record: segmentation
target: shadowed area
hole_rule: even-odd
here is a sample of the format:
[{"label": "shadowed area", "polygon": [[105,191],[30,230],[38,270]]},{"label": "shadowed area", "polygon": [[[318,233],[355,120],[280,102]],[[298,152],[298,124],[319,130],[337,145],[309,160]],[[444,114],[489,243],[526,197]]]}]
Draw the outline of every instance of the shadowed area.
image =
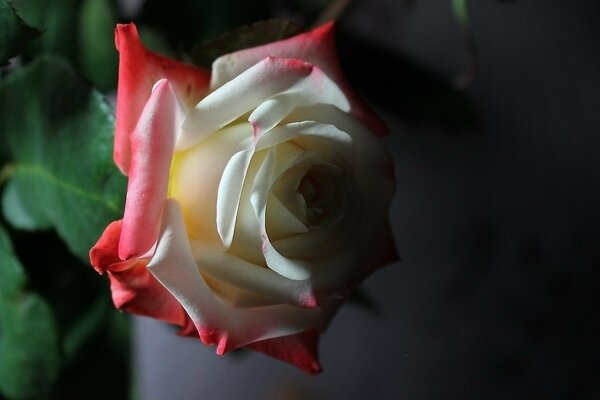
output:
[{"label": "shadowed area", "polygon": [[591,0],[574,4],[562,1],[500,1],[468,2],[472,29],[479,51],[479,71],[471,88],[457,93],[449,83],[464,68],[464,42],[447,2],[374,0],[356,1],[340,22],[338,40],[343,67],[350,81],[382,115],[392,130],[386,140],[396,160],[397,193],[392,210],[393,228],[402,262],[372,275],[365,290],[381,312],[373,313],[346,304],[320,342],[323,373],[315,379],[298,375],[292,368],[253,354],[240,357],[215,358],[213,349],[173,337],[171,331],[145,319],[137,319],[136,365],[145,367],[138,374],[142,399],[191,398],[268,398],[345,399],[592,399],[600,397],[596,374],[600,353],[597,323],[600,256],[600,158],[600,112],[599,4]]}]

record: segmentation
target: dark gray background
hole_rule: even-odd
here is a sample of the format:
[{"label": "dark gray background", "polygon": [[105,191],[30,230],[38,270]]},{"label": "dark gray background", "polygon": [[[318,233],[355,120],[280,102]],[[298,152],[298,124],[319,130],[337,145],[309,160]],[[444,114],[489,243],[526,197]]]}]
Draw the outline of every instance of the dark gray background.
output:
[{"label": "dark gray background", "polygon": [[446,123],[411,111],[411,96],[428,96],[417,81],[412,81],[395,62],[409,58],[448,80],[463,69],[465,50],[461,33],[451,13],[449,0],[358,0],[340,23],[341,39],[356,38],[363,45],[341,42],[343,62],[353,83],[364,92],[389,123],[392,133],[386,140],[395,158],[398,187],[391,212],[398,249],[404,261],[372,275],[365,287],[381,310],[374,314],[352,305],[343,308],[320,343],[324,372],[318,377],[308,377],[291,367],[255,353],[221,357],[193,340],[175,337],[167,326],[142,318],[136,320],[135,367],[140,399],[587,399],[600,398],[598,328],[598,276],[600,241],[600,159],[600,1],[511,0],[470,1],[472,27],[480,53],[480,71],[466,94],[481,116],[477,124],[466,126]]}]

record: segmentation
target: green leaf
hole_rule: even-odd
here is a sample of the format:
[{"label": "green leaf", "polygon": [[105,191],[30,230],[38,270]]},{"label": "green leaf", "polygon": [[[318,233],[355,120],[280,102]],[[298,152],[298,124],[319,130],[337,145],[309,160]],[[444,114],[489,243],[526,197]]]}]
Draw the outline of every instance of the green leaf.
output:
[{"label": "green leaf", "polygon": [[66,359],[69,360],[75,359],[78,354],[92,335],[102,329],[102,324],[106,322],[107,316],[112,314],[113,309],[109,301],[109,297],[103,292],[90,307],[86,310],[66,333],[63,339],[63,347]]},{"label": "green leaf", "polygon": [[41,35],[42,31],[28,25],[17,13],[11,4],[6,0],[0,0],[0,65],[4,64],[12,57],[16,55],[32,40]]},{"label": "green leaf", "polygon": [[12,399],[23,399],[41,396],[48,393],[57,377],[60,366],[60,355],[56,325],[50,308],[42,298],[35,294],[24,292],[25,274],[13,251],[8,236],[0,226],[0,366],[0,393]]},{"label": "green leaf", "polygon": [[4,229],[0,225],[0,297],[16,297],[25,285],[26,277],[23,268],[15,257],[10,240]]},{"label": "green leaf", "polygon": [[26,294],[16,303],[6,303],[0,299],[0,355],[0,391],[11,399],[25,399],[44,394],[49,392],[52,384],[57,377],[60,365],[60,356],[56,329],[50,308],[40,297],[34,294]]},{"label": "green leaf", "polygon": [[[91,328],[89,332],[92,335],[83,338],[83,342],[69,344],[72,345],[81,346],[65,366],[53,391],[52,399],[79,399],[92,400],[127,399],[130,391],[131,353],[129,334],[129,325],[127,316],[108,305],[104,314],[99,318],[100,326]],[[104,296],[103,301],[107,303],[108,296]],[[115,337],[115,330],[118,330],[119,337]],[[89,310],[96,314],[98,310]],[[104,380],[100,377],[109,377]]]},{"label": "green leaf", "polygon": [[118,57],[114,42],[114,31],[117,20],[113,7],[109,0],[88,0],[82,4],[79,13],[79,60],[82,71],[99,89],[106,90],[115,86],[117,78]]},{"label": "green leaf", "polygon": [[191,55],[194,62],[199,65],[209,68],[214,60],[222,55],[243,49],[257,46],[287,38],[301,33],[304,30],[298,25],[289,21],[274,19],[255,23],[251,25],[242,27],[223,35],[216,39],[196,46]]},{"label": "green leaf", "polygon": [[98,92],[91,89],[73,70],[67,63],[57,58],[46,56],[10,75],[0,86],[0,133],[7,148],[12,165],[10,177],[3,194],[2,205],[5,218],[15,227],[30,230],[54,228],[66,243],[71,251],[83,260],[87,261],[90,248],[110,221],[120,218],[124,201],[125,179],[115,167],[112,159],[113,111]]},{"label": "green leaf", "polygon": [[[57,325],[62,357],[61,367],[58,379],[54,382],[48,399],[80,399],[85,392],[85,400],[100,399],[127,399],[128,386],[130,381],[128,327],[126,315],[115,310],[112,304],[107,281],[100,278],[87,262],[83,263],[70,252],[54,231],[41,231],[29,232],[9,229],[15,253],[27,272],[27,288],[43,297],[51,308]],[[114,319],[119,319],[121,328],[116,339],[114,332]],[[111,371],[110,384],[97,377],[106,375],[106,371]]]},{"label": "green leaf", "polygon": [[30,47],[31,51],[26,53],[30,55],[33,54],[48,53],[59,54],[73,60],[77,50],[76,42],[77,38],[76,32],[77,12],[77,7],[80,0],[12,0],[13,5],[22,17],[29,23],[37,27],[44,29],[44,35]]}]

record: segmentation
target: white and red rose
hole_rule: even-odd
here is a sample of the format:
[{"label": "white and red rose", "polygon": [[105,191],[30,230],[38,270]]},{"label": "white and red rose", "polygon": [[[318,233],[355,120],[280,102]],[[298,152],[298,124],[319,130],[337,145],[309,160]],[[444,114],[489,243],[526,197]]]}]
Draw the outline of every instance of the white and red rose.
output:
[{"label": "white and red rose", "polygon": [[215,60],[211,71],[168,59],[144,49],[133,23],[116,27],[116,45],[120,55],[114,158],[117,165],[129,178],[124,218],[109,225],[89,255],[96,271],[109,274],[115,307],[137,314],[149,316],[180,326],[182,334],[198,336],[204,344],[216,345],[218,354],[241,347],[256,349],[313,373],[320,371],[317,353],[317,340],[343,300],[371,271],[396,259],[387,217],[394,186],[392,162],[379,137],[386,131],[381,121],[354,95],[342,77],[334,49],[332,23],[286,40],[228,54]]}]

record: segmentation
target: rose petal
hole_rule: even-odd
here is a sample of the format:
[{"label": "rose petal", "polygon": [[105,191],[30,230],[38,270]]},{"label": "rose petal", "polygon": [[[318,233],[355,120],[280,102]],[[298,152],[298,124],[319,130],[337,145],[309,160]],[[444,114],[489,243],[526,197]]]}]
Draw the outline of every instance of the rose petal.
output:
[{"label": "rose petal", "polygon": [[222,354],[227,351],[257,341],[297,333],[307,329],[320,314],[320,307],[310,308],[300,308],[282,304],[255,308],[236,309],[218,300],[199,274],[197,265],[192,254],[185,230],[185,226],[178,203],[173,200],[167,200],[164,211],[161,235],[154,255],[148,266],[150,271],[182,304],[197,328],[201,339],[206,344],[217,344],[217,353]]},{"label": "rose petal", "polygon": [[226,304],[235,308],[252,308],[276,305],[277,304],[281,304],[282,302],[255,292],[240,288],[229,283],[214,277],[206,273],[202,273],[202,277],[213,293],[220,300]]},{"label": "rose petal", "polygon": [[219,57],[213,64],[210,90],[215,90],[231,80],[264,58],[270,56],[303,60],[317,66],[330,78],[337,83],[348,98],[351,105],[351,113],[364,123],[375,133],[380,135],[387,132],[387,128],[384,122],[372,111],[370,107],[357,96],[346,82],[339,64],[335,48],[333,22],[329,22],[311,31],[283,40],[252,48],[242,50]]},{"label": "rose petal", "polygon": [[273,173],[274,159],[274,154],[270,151],[265,158],[255,178],[250,199],[258,220],[261,233],[262,243],[262,250],[267,264],[270,269],[287,278],[294,280],[304,280],[310,278],[310,262],[303,260],[286,258],[275,249],[271,243],[266,230],[266,212],[267,200],[270,187],[269,182]]},{"label": "rose petal", "polygon": [[286,237],[307,233],[309,232],[309,228],[288,209],[274,194],[270,193],[268,196],[268,200],[265,218],[266,230],[270,239],[273,241]]},{"label": "rose petal", "polygon": [[[248,184],[244,186],[238,207],[235,224],[235,234],[228,252],[236,255],[257,265],[265,266],[265,262],[262,247],[261,230],[256,214],[250,201],[253,181],[268,151],[259,151],[254,155],[247,172],[246,180]],[[274,171],[271,177],[276,178],[281,172],[285,171],[293,165],[297,159],[302,157],[306,152],[291,142],[285,142],[273,148],[276,152]],[[269,231],[269,226],[278,225],[281,229],[276,228],[276,235],[285,235],[290,234],[290,230],[299,231],[306,229],[299,226],[300,222],[290,221],[297,218],[289,212],[274,217],[278,220],[270,219],[269,207],[267,207],[267,230],[270,236],[273,232]],[[284,225],[285,222],[291,222],[291,225]]]},{"label": "rose petal", "polygon": [[130,262],[130,267],[121,271],[109,272],[108,274],[111,284],[111,289],[113,301],[116,308],[135,314],[154,318],[183,327],[187,324],[188,317],[181,305],[154,277],[146,268],[146,261],[139,260],[135,262]]},{"label": "rose petal", "polygon": [[121,220],[110,223],[90,253],[90,262],[99,273],[103,273],[107,271],[111,284],[113,302],[117,308],[133,313],[152,317],[184,327],[188,322],[189,318],[179,303],[146,269],[146,259],[121,261],[118,256],[118,242],[121,232]]},{"label": "rose petal", "polygon": [[122,219],[111,223],[107,226],[95,245],[94,245],[90,251],[90,263],[98,273],[103,274],[114,264],[122,261],[118,256],[118,245],[121,233]]},{"label": "rose petal", "polygon": [[155,243],[159,233],[162,208],[168,192],[169,173],[175,140],[174,133],[180,124],[182,112],[173,89],[167,80],[161,80],[156,85],[131,136],[131,142],[133,151],[122,230],[119,245],[119,257],[123,260],[144,255]]},{"label": "rose petal", "polygon": [[[223,128],[215,135],[198,145],[184,152],[175,153],[169,185],[169,196],[178,199],[183,209],[187,230],[191,238],[212,246],[225,248],[222,240],[217,229],[217,218],[224,225],[223,216],[217,217],[217,197],[223,172],[234,155],[244,149],[252,147],[251,137],[252,131],[249,123],[241,123]],[[236,197],[230,194],[240,189],[231,188],[231,181],[227,195],[231,195],[232,199],[227,201],[237,202]],[[223,192],[219,201],[224,201]],[[231,211],[235,218],[235,211]]]},{"label": "rose petal", "polygon": [[206,97],[190,112],[183,125],[184,131],[178,141],[177,148],[181,150],[192,146],[216,131],[275,95],[284,91],[312,72],[313,68],[311,64],[300,61],[273,57],[267,57]]},{"label": "rose petal", "polygon": [[265,340],[249,344],[247,347],[284,361],[295,365],[310,374],[316,374],[322,371],[318,358],[317,346],[320,334],[315,329],[310,329],[301,333],[293,335]]},{"label": "rose petal", "polygon": [[272,129],[261,137],[256,146],[256,150],[262,150],[297,138],[301,136],[313,136],[333,141],[332,146],[342,146],[347,147],[351,145],[353,141],[351,136],[346,132],[340,130],[335,125],[312,121],[304,121],[300,122],[295,122],[284,125]]},{"label": "rose petal", "polygon": [[224,170],[219,184],[217,198],[217,230],[225,247],[229,248],[232,243],[240,198],[247,173],[254,151],[253,147],[236,153],[227,164]]},{"label": "rose petal", "polygon": [[327,77],[319,68],[315,66],[309,75],[284,92],[265,102],[258,106],[252,113],[248,119],[255,129],[255,135],[258,136],[274,127],[295,108],[315,104],[326,104],[335,106],[345,112],[350,111],[350,105],[346,97],[337,84]]},{"label": "rose petal", "polygon": [[247,346],[247,347],[264,353],[268,355],[293,364],[299,367],[308,373],[313,374],[320,372],[321,369],[318,363],[317,346],[320,332],[325,331],[330,322],[342,303],[340,299],[331,299],[325,301],[320,305],[322,312],[317,320],[313,322],[311,328],[298,334],[271,339],[253,343]]},{"label": "rose petal", "polygon": [[269,297],[282,303],[311,308],[317,305],[316,296],[312,291],[310,282],[290,280],[268,269],[251,263],[234,255],[216,250],[198,243],[193,243],[192,248],[199,270],[203,273],[241,289]]},{"label": "rose petal", "polygon": [[256,107],[248,119],[252,126],[255,139],[256,141],[267,131],[268,131],[274,127],[297,106],[296,100],[289,93],[283,93],[265,101]]},{"label": "rose petal", "polygon": [[[359,180],[367,176],[366,181],[370,181],[376,188],[380,182],[384,182],[382,188],[388,190],[394,187],[395,183],[392,157],[385,147],[385,143],[380,139],[373,136],[367,128],[351,116],[330,105],[315,105],[296,109],[287,119],[288,123],[310,121],[319,121],[320,123],[333,125],[340,130],[349,134],[354,142],[354,154],[349,158],[349,162],[360,175]],[[387,210],[389,202],[390,195],[379,196],[383,205],[381,209]],[[371,181],[371,177],[375,177],[377,181]]]},{"label": "rose petal", "polygon": [[193,107],[207,91],[210,77],[209,71],[190,65],[177,62],[151,52],[144,48],[139,38],[135,24],[118,24],[115,30],[115,43],[120,55],[119,64],[119,79],[117,97],[117,106],[114,153],[115,162],[124,174],[128,174],[131,158],[131,151],[129,136],[136,125],[153,86],[159,80],[165,78],[169,79],[178,95],[189,107]]}]

